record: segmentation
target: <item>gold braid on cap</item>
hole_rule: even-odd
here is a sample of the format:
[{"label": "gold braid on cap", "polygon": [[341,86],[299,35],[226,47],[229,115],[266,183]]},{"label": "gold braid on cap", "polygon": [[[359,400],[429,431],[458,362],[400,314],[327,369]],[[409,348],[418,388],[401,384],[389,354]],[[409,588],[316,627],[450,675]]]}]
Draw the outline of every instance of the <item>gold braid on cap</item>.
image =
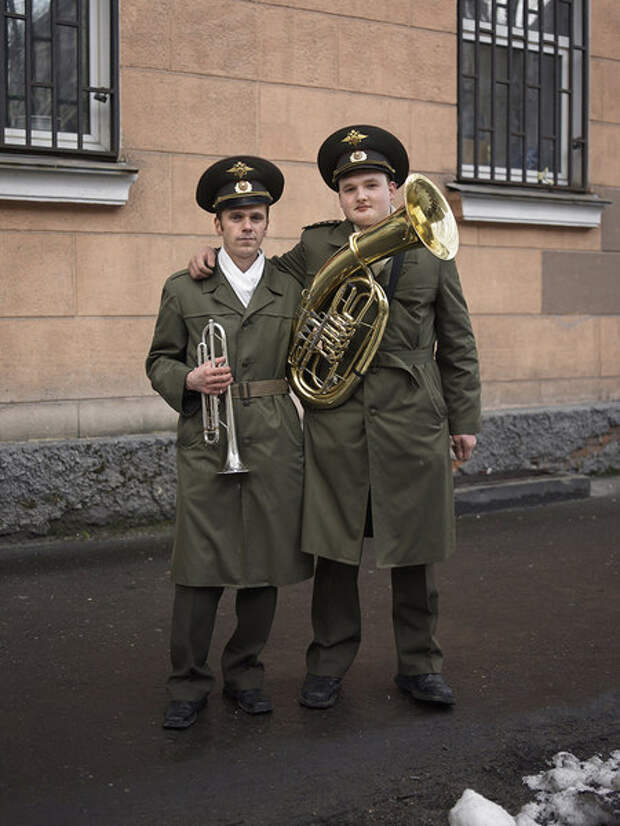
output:
[{"label": "gold braid on cap", "polygon": [[268,199],[268,203],[272,203],[273,199],[270,193],[265,190],[254,190],[249,182],[241,182],[246,184],[251,188],[245,191],[240,191],[235,188],[236,192],[218,196],[214,202],[214,207],[217,207],[221,203],[233,199],[237,199],[246,192],[251,192],[253,197],[264,197]]}]

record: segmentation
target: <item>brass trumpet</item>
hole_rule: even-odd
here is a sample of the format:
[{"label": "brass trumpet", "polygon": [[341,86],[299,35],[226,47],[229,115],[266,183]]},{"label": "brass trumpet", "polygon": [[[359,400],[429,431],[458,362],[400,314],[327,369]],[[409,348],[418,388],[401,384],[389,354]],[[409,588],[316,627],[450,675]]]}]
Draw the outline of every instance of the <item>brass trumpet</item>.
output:
[{"label": "brass trumpet", "polygon": [[[225,399],[226,421],[222,421],[219,408],[221,399],[215,394],[201,394],[203,430],[205,444],[212,446],[219,444],[221,426],[227,431],[227,455],[225,463],[219,474],[247,473],[248,469],[243,463],[239,455],[233,407],[231,385],[226,390]],[[203,329],[201,339],[197,346],[197,357],[198,365],[208,364],[216,367],[216,343],[220,344],[221,354],[224,358],[224,367],[229,364],[225,329],[211,318]]]}]

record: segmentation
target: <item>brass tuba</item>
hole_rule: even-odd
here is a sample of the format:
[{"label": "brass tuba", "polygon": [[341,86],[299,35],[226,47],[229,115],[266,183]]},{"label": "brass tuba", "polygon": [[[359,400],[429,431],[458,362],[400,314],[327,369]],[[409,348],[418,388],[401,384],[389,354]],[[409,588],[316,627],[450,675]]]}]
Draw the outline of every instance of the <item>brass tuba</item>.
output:
[{"label": "brass tuba", "polygon": [[441,260],[452,260],[458,251],[458,229],[452,212],[446,200],[437,187],[425,176],[414,172],[404,182],[404,205],[371,228],[349,235],[348,245],[341,248],[318,271],[309,288],[304,291],[288,357],[289,378],[293,391],[307,405],[318,408],[329,408],[339,406],[350,396],[368,368],[380,344],[388,318],[389,306],[384,290],[376,281],[370,268],[372,263],[420,244]]}]

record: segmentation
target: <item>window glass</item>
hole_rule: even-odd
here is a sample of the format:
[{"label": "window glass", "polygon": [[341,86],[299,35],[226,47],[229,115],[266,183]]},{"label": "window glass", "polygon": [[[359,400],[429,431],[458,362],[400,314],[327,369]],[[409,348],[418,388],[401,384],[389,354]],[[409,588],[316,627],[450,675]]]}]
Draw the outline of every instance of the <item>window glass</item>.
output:
[{"label": "window glass", "polygon": [[5,0],[4,26],[5,96],[4,128],[0,127],[0,141],[6,150],[17,146],[35,149],[46,147],[58,151],[110,152],[114,136],[109,132],[113,121],[112,107],[117,107],[116,97],[109,88],[115,73],[110,63],[112,29],[111,16],[115,0],[31,0],[30,4],[18,0]]},{"label": "window glass", "polygon": [[585,12],[580,0],[569,3],[563,0],[461,0],[459,110],[460,136],[460,175],[470,178],[532,184],[583,185],[586,162],[586,140],[583,133],[588,128],[584,98],[587,61],[585,49],[579,46]]}]

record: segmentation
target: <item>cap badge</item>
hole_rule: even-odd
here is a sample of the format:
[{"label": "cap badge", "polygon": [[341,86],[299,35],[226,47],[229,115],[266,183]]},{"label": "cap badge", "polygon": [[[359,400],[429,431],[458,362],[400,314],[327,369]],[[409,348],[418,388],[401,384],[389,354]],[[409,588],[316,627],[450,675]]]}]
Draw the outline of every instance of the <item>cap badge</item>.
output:
[{"label": "cap badge", "polygon": [[348,143],[353,149],[357,149],[364,139],[365,139],[369,136],[363,134],[359,132],[355,129],[351,129],[341,142]]},{"label": "cap badge", "polygon": [[364,151],[358,150],[350,154],[350,161],[354,163],[360,162],[366,160],[368,156]]},{"label": "cap badge", "polygon": [[237,161],[230,169],[226,170],[237,178],[237,182],[234,188],[235,192],[239,194],[244,194],[252,191],[253,189],[252,184],[248,181],[243,179],[247,176],[248,172],[253,171],[253,169],[241,161]]},{"label": "cap badge", "polygon": [[239,181],[246,177],[248,172],[253,171],[253,169],[241,161],[237,161],[227,172],[233,174]]}]

